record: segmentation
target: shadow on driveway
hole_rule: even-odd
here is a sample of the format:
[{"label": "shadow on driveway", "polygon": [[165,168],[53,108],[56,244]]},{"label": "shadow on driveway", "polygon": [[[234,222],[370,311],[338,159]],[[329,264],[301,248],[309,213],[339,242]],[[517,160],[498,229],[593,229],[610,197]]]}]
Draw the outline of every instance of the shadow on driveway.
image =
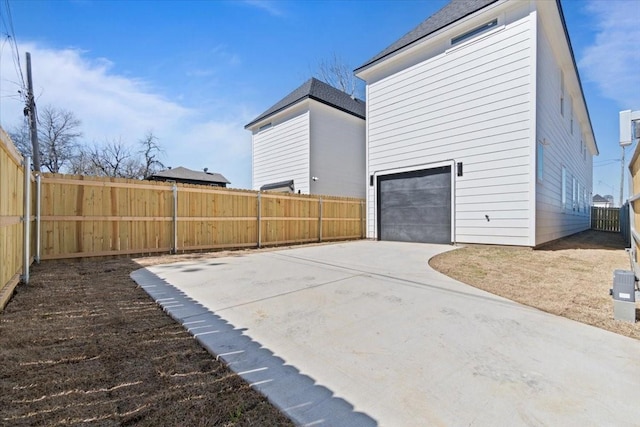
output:
[{"label": "shadow on driveway", "polygon": [[307,425],[319,425],[378,426],[376,420],[363,413],[354,411],[353,405],[341,398],[335,396],[331,390],[324,386],[317,384],[313,378],[303,374],[296,368],[287,364],[282,358],[278,357],[271,351],[244,334],[245,329],[240,329],[228,322],[159,277],[144,268],[131,273],[131,278],[140,286],[173,318],[192,334],[197,341],[219,360],[223,361],[235,372],[248,382],[250,386],[266,395],[272,403],[298,424]]}]

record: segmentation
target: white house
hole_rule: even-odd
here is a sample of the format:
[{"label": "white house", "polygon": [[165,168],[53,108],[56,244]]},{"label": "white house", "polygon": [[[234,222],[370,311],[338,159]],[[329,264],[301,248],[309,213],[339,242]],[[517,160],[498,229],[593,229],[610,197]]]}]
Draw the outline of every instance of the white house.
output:
[{"label": "white house", "polygon": [[597,207],[609,208],[614,206],[613,196],[609,195],[602,196],[598,194],[597,194],[593,196],[592,201],[592,206]]},{"label": "white house", "polygon": [[244,127],[252,132],[252,189],[257,190],[270,190],[364,198],[366,190],[365,149],[365,103],[315,78],[311,78]]},{"label": "white house", "polygon": [[369,178],[367,197],[367,236],[376,239],[443,243],[456,242],[532,246],[588,229],[592,186],[592,158],[598,151],[565,22],[559,1],[454,0],[414,29],[354,71],[366,81],[367,117],[366,167]]}]

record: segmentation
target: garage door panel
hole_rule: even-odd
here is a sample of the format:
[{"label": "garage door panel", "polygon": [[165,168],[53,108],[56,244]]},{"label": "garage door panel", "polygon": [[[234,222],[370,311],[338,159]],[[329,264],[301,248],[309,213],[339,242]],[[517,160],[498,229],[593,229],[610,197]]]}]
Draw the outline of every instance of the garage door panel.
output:
[{"label": "garage door panel", "polygon": [[437,168],[378,177],[378,193],[379,235],[381,240],[438,243],[451,243],[451,168],[447,167]]}]

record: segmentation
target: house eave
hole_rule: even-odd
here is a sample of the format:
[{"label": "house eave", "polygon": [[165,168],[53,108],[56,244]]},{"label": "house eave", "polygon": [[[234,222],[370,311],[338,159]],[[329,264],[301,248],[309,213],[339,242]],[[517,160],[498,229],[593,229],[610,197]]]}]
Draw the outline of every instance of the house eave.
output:
[{"label": "house eave", "polygon": [[309,94],[302,97],[274,111],[267,115],[259,117],[243,127],[248,130],[252,130],[256,125],[266,121],[271,118],[293,107],[310,98]]},{"label": "house eave", "polygon": [[479,9],[470,12],[449,23],[443,25],[428,33],[421,36],[415,40],[412,41],[389,52],[383,56],[369,61],[353,71],[356,76],[360,77],[361,74],[376,66],[385,62],[406,51],[411,50],[415,47],[436,36],[463,20],[478,13],[482,13],[486,8],[494,5],[498,2],[504,2],[507,0],[494,0],[494,2],[488,4]]},{"label": "house eave", "polygon": [[246,125],[244,129],[254,130],[257,126],[267,122],[274,117],[298,105],[307,100],[312,100],[323,104],[350,115],[361,119],[365,121],[365,116],[356,113],[349,110],[336,105],[313,95],[306,95],[297,100],[265,116],[259,118]]},{"label": "house eave", "polygon": [[570,55],[577,80],[582,100],[586,113],[590,131],[592,136],[593,151],[592,155],[599,155],[599,151],[596,140],[588,107],[581,80],[572,46],[566,22],[561,4],[561,0],[556,0],[556,3],[560,19],[565,36]]}]

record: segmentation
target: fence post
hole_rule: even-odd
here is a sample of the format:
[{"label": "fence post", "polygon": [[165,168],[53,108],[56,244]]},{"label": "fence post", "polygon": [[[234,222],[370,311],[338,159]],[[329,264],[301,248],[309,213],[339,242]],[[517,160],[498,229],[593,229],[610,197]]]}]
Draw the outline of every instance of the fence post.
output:
[{"label": "fence post", "polygon": [[178,244],[178,235],[177,218],[178,214],[177,211],[178,207],[177,200],[177,185],[174,183],[172,187],[173,201],[173,251],[172,249],[173,254],[177,254]]},{"label": "fence post", "polygon": [[30,206],[31,202],[30,197],[30,166],[31,160],[30,156],[25,156],[23,162],[24,183],[23,196],[23,274],[22,279],[25,284],[29,283],[30,251]]},{"label": "fence post", "polygon": [[36,247],[35,260],[39,265],[41,256],[41,175],[39,172],[36,176]]},{"label": "fence post", "polygon": [[360,223],[361,229],[361,238],[364,239],[366,235],[365,232],[365,226],[366,228],[365,219],[365,214],[364,216],[365,208],[365,202],[361,200],[360,205],[360,209],[361,219]]},{"label": "fence post", "polygon": [[318,241],[321,242],[322,242],[322,219],[323,215],[322,210],[323,205],[322,204],[322,198],[320,195],[319,200],[319,232],[319,236]]},{"label": "fence post", "polygon": [[261,194],[262,193],[258,192],[257,197],[257,248],[261,248],[261,227],[262,229],[261,222]]}]

